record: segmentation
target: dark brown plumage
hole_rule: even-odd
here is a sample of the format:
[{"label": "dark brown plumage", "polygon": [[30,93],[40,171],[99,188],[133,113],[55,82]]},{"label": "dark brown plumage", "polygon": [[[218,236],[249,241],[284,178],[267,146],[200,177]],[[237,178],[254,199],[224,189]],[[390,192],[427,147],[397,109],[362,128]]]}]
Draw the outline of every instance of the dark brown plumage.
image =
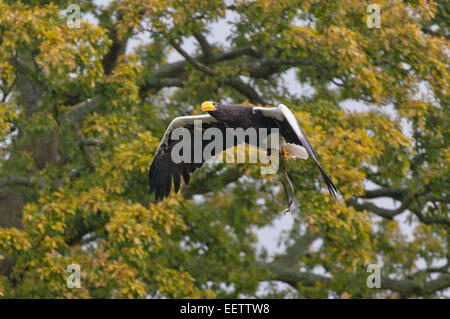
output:
[{"label": "dark brown plumage", "polygon": [[[196,169],[201,167],[210,158],[202,158],[199,163],[174,163],[171,158],[171,150],[178,141],[170,140],[170,134],[178,127],[186,127],[191,133],[191,145],[194,145],[194,129],[193,120],[202,120],[202,137],[204,131],[211,127],[219,128],[224,135],[223,146],[224,151],[228,132],[225,128],[258,128],[278,128],[281,136],[288,143],[304,147],[307,153],[315,162],[331,195],[336,196],[340,193],[320,165],[315,151],[293,115],[286,106],[281,105],[276,108],[267,108],[230,104],[221,104],[214,102],[204,102],[201,108],[210,115],[180,117],[175,119],[169,126],[157,150],[149,170],[149,179],[150,193],[154,192],[157,201],[169,196],[173,183],[175,193],[179,191],[182,177],[186,185],[190,182],[190,176]],[[202,151],[211,140],[202,140]],[[235,140],[233,146],[242,143],[248,143],[248,141],[239,141]],[[194,158],[194,148],[191,147],[191,158]]]}]

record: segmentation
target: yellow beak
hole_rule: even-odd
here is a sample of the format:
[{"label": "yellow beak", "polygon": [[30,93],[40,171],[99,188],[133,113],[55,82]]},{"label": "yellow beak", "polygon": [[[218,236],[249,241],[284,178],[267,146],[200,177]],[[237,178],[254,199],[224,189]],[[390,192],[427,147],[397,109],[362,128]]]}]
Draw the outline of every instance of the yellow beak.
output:
[{"label": "yellow beak", "polygon": [[213,106],[213,102],[207,101],[206,101],[202,103],[201,107],[203,112],[213,111],[217,109]]}]

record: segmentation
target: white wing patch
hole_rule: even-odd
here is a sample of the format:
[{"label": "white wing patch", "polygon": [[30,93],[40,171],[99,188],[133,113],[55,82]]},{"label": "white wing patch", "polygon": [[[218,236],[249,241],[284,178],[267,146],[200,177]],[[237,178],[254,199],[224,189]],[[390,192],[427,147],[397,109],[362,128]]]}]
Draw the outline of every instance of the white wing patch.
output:
[{"label": "white wing patch", "polygon": [[214,122],[218,121],[216,120],[211,116],[207,114],[205,115],[185,116],[175,118],[168,127],[166,131],[166,133],[178,127],[182,127],[187,126],[193,124],[195,120],[199,120],[208,123]]},{"label": "white wing patch", "polygon": [[297,121],[294,115],[289,109],[288,107],[283,104],[278,104],[280,105],[276,108],[279,109],[287,120],[288,122],[300,139],[302,139],[305,137],[304,136],[301,131]]},{"label": "white wing patch", "polygon": [[196,121],[201,121],[204,123],[213,123],[218,121],[215,118],[210,115],[206,114],[207,115],[202,115],[188,116],[178,117],[173,120],[172,121],[166,130],[166,131],[160,143],[156,152],[156,154],[157,154],[161,146],[167,143],[172,132],[172,131],[176,129],[176,128],[185,127],[189,125],[193,125],[195,120]]},{"label": "white wing patch", "polygon": [[262,111],[264,115],[275,119],[279,121],[283,121],[285,119],[287,120],[289,124],[292,128],[299,138],[301,140],[305,138],[301,131],[297,121],[294,115],[289,109],[288,107],[283,104],[279,104],[278,107],[271,108],[261,107],[256,107],[253,109]]}]

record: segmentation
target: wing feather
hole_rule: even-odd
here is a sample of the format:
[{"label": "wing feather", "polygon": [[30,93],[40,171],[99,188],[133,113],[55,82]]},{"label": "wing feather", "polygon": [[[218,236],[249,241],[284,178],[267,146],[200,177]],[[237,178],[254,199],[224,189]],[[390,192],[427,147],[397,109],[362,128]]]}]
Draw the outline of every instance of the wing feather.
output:
[{"label": "wing feather", "polygon": [[[202,163],[176,163],[172,160],[171,153],[173,146],[179,141],[170,139],[172,133],[176,128],[183,127],[188,129],[191,134],[191,145],[194,145],[194,120],[202,120],[202,131],[210,127],[215,127],[221,129],[224,137],[226,134],[226,126],[209,115],[200,115],[198,116],[188,116],[175,118],[168,127],[157,149],[149,170],[149,186],[150,194],[155,193],[156,200],[160,200],[170,195],[173,182],[175,192],[179,192],[181,181],[181,176],[186,186],[190,180],[190,174],[203,165],[209,158],[202,158]],[[191,159],[194,159],[194,146],[191,149]],[[202,151],[205,146],[209,141],[203,141],[202,146]],[[227,140],[224,138],[224,143]]]},{"label": "wing feather", "polygon": [[272,108],[258,107],[254,107],[254,112],[261,115],[266,118],[268,123],[273,122],[270,124],[280,129],[280,133],[286,141],[288,143],[296,144],[304,147],[308,153],[308,154],[315,162],[320,172],[330,194],[334,197],[340,196],[339,192],[329,176],[325,172],[319,163],[317,155],[309,140],[297,121],[293,113],[285,105],[281,104],[277,107]]}]

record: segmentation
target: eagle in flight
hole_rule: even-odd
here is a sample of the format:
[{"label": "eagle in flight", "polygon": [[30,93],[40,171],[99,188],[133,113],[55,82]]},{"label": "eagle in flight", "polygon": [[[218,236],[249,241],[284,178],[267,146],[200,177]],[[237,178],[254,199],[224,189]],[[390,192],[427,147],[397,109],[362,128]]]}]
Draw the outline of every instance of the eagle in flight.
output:
[{"label": "eagle in flight", "polygon": [[[279,152],[286,178],[294,192],[293,186],[284,168],[284,159],[306,159],[310,157],[316,164],[321,174],[327,188],[332,197],[336,197],[340,194],[332,181],[320,165],[316,153],[292,112],[285,105],[280,104],[276,107],[255,107],[247,105],[229,104],[223,104],[211,101],[207,101],[201,104],[202,111],[208,114],[202,115],[177,117],[171,123],[167,129],[157,149],[149,170],[149,178],[150,194],[154,193],[157,201],[161,200],[170,195],[173,181],[175,194],[179,191],[182,177],[186,186],[189,182],[190,176],[196,169],[201,167],[210,158],[203,158],[196,163],[183,161],[176,163],[171,156],[172,149],[178,141],[171,139],[172,132],[178,128],[184,128],[190,131],[190,136],[194,137],[194,121],[202,121],[201,131],[213,127],[219,129],[226,135],[228,128],[240,128],[244,129],[252,128],[259,129],[264,128],[268,130],[276,128],[279,133]],[[283,182],[288,207],[287,212],[294,199],[289,200],[286,186]],[[202,140],[201,145],[203,149],[209,141]],[[231,146],[241,143],[248,144],[248,140],[238,142]],[[226,149],[224,138],[222,151]],[[192,146],[192,158],[195,150]]]}]

